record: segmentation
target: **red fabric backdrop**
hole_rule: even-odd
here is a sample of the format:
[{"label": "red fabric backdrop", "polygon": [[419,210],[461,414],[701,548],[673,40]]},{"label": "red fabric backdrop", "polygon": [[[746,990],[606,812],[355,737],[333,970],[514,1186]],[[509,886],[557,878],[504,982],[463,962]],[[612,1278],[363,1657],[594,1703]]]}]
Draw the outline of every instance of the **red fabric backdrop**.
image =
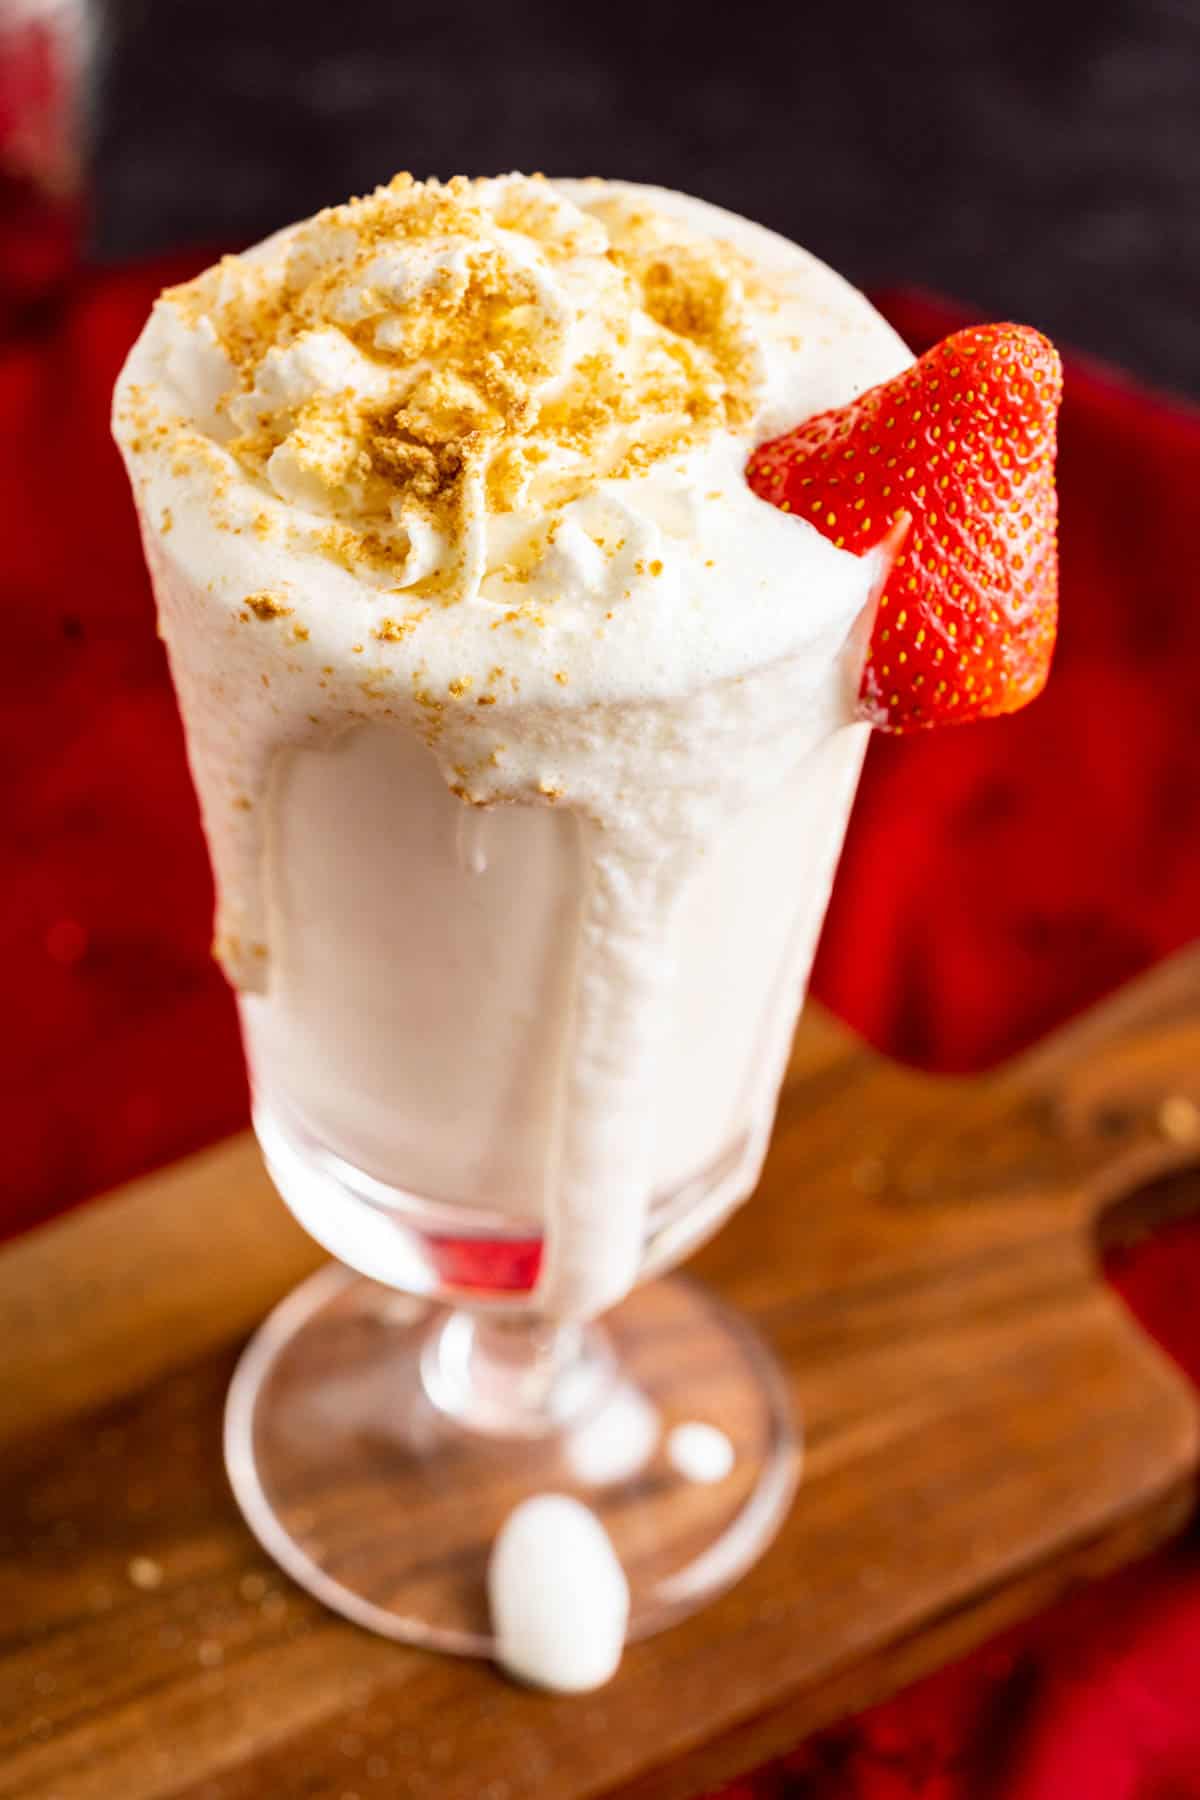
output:
[{"label": "red fabric backdrop", "polygon": [[[0,563],[5,585],[0,720],[0,981],[9,1028],[0,1047],[0,1231],[15,1232],[244,1123],[247,1098],[230,999],[208,957],[212,889],[125,483],[107,434],[108,399],[119,363],[159,286],[190,269],[161,266],[92,276],[42,324],[0,344]],[[1192,535],[1200,476],[1200,417],[1069,358],[1061,463],[1064,616],[1060,652],[1048,696],[1020,718],[924,739],[874,744],[817,968],[817,993],[892,1054],[944,1070],[977,1068],[1013,1051],[1200,931],[1200,608]],[[1195,1534],[1142,1568],[1101,1585],[729,1792],[828,1799],[1178,1800],[1200,1794],[1200,1541]],[[1115,1274],[1128,1300],[1200,1382],[1200,1230],[1182,1226],[1125,1260]],[[887,310],[918,348],[961,320],[926,298],[893,297]]]}]

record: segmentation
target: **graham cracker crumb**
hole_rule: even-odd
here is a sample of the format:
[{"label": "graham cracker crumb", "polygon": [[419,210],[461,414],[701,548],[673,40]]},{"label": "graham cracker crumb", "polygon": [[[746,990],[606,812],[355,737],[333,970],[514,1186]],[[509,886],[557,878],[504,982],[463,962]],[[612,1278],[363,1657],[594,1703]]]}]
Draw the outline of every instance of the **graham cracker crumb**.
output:
[{"label": "graham cracker crumb", "polygon": [[161,1564],[148,1556],[134,1556],[127,1565],[127,1576],[132,1586],[145,1591],[151,1591],[161,1587],[164,1579],[164,1571]]},{"label": "graham cracker crumb", "polygon": [[385,617],[373,631],[372,635],[381,641],[392,642],[400,642],[410,635],[426,615],[423,610],[420,614],[410,615],[401,620]]},{"label": "graham cracker crumb", "polygon": [[263,622],[291,615],[294,609],[277,596],[267,591],[245,596],[243,605],[258,621]]}]

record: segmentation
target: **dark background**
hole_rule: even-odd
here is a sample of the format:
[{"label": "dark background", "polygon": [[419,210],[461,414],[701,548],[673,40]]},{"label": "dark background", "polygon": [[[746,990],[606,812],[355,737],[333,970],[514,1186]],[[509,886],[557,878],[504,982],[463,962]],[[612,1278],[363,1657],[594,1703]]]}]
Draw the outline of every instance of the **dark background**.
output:
[{"label": "dark background", "polygon": [[1117,361],[1150,381],[1200,396],[1200,0],[1012,0],[1004,6],[961,0],[839,0],[716,7],[490,0],[458,5],[398,0],[108,0],[97,121],[98,251],[107,257],[197,242],[234,245],[409,167],[417,175],[527,170],[620,176],[679,187],[757,218],[806,244],[864,286],[923,285],[1040,326],[1066,343]]}]

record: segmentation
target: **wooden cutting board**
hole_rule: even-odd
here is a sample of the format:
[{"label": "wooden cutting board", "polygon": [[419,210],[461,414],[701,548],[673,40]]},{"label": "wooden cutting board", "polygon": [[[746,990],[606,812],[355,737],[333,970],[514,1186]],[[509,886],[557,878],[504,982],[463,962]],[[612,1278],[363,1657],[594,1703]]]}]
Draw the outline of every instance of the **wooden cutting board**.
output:
[{"label": "wooden cutting board", "polygon": [[1097,1235],[1139,1228],[1159,1211],[1199,1205],[1200,950],[1170,963],[1014,1067],[963,1083],[920,1077],[879,1059],[813,1009],[802,1022],[762,1189],[693,1266],[760,1324],[788,1368],[808,1436],[804,1485],[781,1538],[736,1590],[671,1633],[632,1648],[615,1683],[593,1697],[561,1700],[515,1689],[489,1669],[379,1642],[323,1612],[266,1562],[238,1518],[224,1482],[218,1438],[223,1395],[240,1344],[265,1309],[319,1260],[268,1187],[250,1141],[241,1137],[23,1240],[0,1256],[0,1800],[571,1800],[614,1793],[683,1800],[936,1665],[1080,1579],[1138,1554],[1183,1522],[1193,1504],[1200,1439],[1195,1396],[1131,1320],[1098,1275]]}]

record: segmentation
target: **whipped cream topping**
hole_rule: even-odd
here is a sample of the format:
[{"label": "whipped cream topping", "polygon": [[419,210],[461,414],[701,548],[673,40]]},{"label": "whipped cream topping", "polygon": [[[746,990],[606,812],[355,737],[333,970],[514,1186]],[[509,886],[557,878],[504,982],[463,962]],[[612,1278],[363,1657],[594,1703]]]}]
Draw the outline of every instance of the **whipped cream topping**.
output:
[{"label": "whipped cream topping", "polygon": [[488,578],[494,603],[550,602],[565,588],[617,598],[646,573],[620,507],[576,511],[600,481],[637,475],[751,419],[766,373],[745,290],[748,273],[730,248],[684,241],[643,210],[608,199],[589,213],[545,183],[518,177],[421,185],[404,176],[364,200],[329,210],[250,257],[232,257],[163,300],[193,341],[169,358],[181,411],[209,440],[199,459],[220,489],[222,465],[288,508],[288,535],[335,559],[387,593],[442,602],[475,598]]},{"label": "whipped cream topping", "polygon": [[[663,938],[689,884],[725,831],[786,790],[798,808],[810,764],[828,800],[812,799],[812,893],[778,990],[785,996],[764,1082],[778,1077],[864,743],[854,713],[879,556],[857,557],[751,493],[743,469],[755,444],[907,367],[910,354],[858,293],[804,252],[756,226],[682,195],[617,183],[523,179],[437,184],[398,183],[274,237],[160,300],[118,383],[114,428],[131,473],[218,884],[217,952],[236,986],[269,997],[286,931],[266,880],[279,782],[292,752],[329,749],[355,727],[379,724],[427,747],[450,794],[471,807],[556,807],[578,822],[580,882],[553,1151],[546,1178],[542,1304],[563,1314],[597,1311],[631,1284],[645,1241],[656,1077],[671,975]],[[362,956],[396,955],[383,937]]]}]

